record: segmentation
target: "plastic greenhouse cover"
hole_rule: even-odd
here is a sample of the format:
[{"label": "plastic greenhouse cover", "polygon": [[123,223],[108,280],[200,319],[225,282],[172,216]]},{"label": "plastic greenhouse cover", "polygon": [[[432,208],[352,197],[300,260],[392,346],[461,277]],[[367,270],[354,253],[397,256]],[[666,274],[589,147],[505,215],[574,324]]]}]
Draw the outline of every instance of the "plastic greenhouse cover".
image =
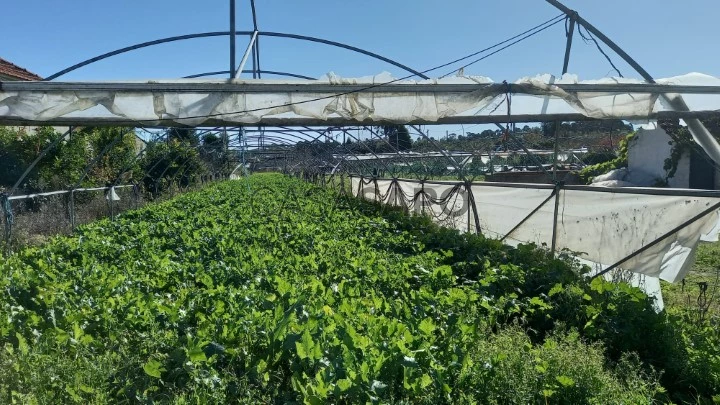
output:
[{"label": "plastic greenhouse cover", "polygon": [[[416,81],[398,81],[387,73],[377,75],[359,78],[342,78],[330,73],[317,80],[178,80],[104,83],[8,82],[0,82],[0,125],[69,125],[184,126],[261,124],[266,125],[344,125],[360,123],[372,125],[391,123],[403,124],[462,123],[482,122],[575,120],[584,118],[609,119],[648,120],[682,114],[694,139],[716,163],[720,163],[720,145],[691,113],[711,113],[720,111],[720,78],[697,73],[657,80],[655,85],[635,79],[613,78],[580,82],[575,75],[565,75],[558,79],[548,74],[517,80],[513,85],[499,84],[483,76],[464,76]],[[667,93],[662,86],[693,86],[681,95]]]},{"label": "plastic greenhouse cover", "polygon": [[[194,126],[224,124],[287,124],[308,122],[377,123],[416,123],[469,122],[483,118],[500,120],[508,116],[507,87],[485,77],[467,76],[417,81],[397,81],[388,74],[358,78],[343,78],[330,74],[316,80],[200,80],[194,79],[134,82],[59,83],[55,82],[3,82],[0,88],[0,123],[96,124],[101,123],[132,125],[181,125]],[[518,79],[512,86],[511,116],[525,117],[570,115],[592,118],[616,118],[646,120],[658,113],[678,110],[658,94],[639,90],[627,91],[611,85],[637,85],[648,84],[639,80],[618,78],[582,81],[572,74],[558,79],[550,75]],[[682,94],[689,112],[706,112],[720,110],[720,95],[707,92],[692,94]],[[692,72],[688,75],[656,80],[661,85],[720,86],[720,79]],[[582,89],[568,90],[561,86],[586,85]],[[591,88],[603,85],[610,90],[598,91]]]},{"label": "plastic greenhouse cover", "polygon": [[[640,188],[617,190],[575,186],[571,188],[559,190],[556,244],[558,250],[567,249],[595,270],[600,270],[620,261],[664,235],[674,230],[690,219],[720,202],[720,196],[707,196],[687,190],[664,189],[659,194],[657,190]],[[489,183],[474,183],[471,188],[482,233],[489,237],[504,238],[508,244],[531,243],[550,246],[552,242],[554,209],[553,187],[526,184],[500,185]],[[659,278],[672,283],[682,280],[694,262],[697,244],[703,241],[717,241],[720,228],[720,210],[713,210],[698,220],[677,230],[658,243],[622,263],[620,267],[638,275],[634,281],[659,296]],[[464,191],[440,204],[423,204],[425,194],[442,201],[457,183],[397,180],[400,198],[396,199],[389,180],[378,180],[376,189],[374,183],[367,184],[356,177],[352,177],[353,191],[356,195],[394,205],[403,204],[413,211],[429,213],[438,223],[463,231],[475,231],[475,224],[468,197]],[[546,200],[544,205],[513,231],[516,226]]]}]

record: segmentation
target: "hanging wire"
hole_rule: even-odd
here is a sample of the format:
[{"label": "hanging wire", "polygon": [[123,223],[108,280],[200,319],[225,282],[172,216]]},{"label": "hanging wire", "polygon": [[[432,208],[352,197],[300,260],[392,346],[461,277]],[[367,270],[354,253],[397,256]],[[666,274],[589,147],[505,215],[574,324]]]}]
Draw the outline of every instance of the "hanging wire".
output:
[{"label": "hanging wire", "polygon": [[[461,69],[463,69],[483,60],[500,52],[537,34],[563,21],[563,19],[558,19],[554,21],[550,20],[544,24],[537,26],[542,28],[530,30],[531,32],[508,44],[488,54],[474,60],[464,65],[459,68],[440,76],[440,79],[446,77]],[[509,40],[503,41],[508,42]],[[517,36],[513,38],[517,38]]]},{"label": "hanging wire", "polygon": [[583,32],[584,28],[579,24],[578,31],[584,42],[587,44],[590,42],[594,43],[598,50],[605,58],[620,77],[624,77],[607,53],[603,50],[599,43],[589,31],[585,30],[585,35]]}]

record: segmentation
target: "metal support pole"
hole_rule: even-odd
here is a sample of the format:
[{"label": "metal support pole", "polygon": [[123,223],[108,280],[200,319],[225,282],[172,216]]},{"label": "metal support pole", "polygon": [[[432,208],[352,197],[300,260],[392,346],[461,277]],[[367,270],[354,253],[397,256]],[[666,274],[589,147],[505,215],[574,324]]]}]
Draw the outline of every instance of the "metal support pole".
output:
[{"label": "metal support pole", "polygon": [[5,227],[4,231],[4,238],[6,243],[5,250],[7,254],[10,250],[11,242],[12,228],[14,221],[14,216],[12,211],[12,207],[10,199],[9,200],[10,194],[8,193],[2,193],[0,196],[0,203],[4,216]]},{"label": "metal support pole", "polygon": [[557,182],[557,168],[558,164],[559,144],[558,127],[562,124],[555,120],[553,129],[554,135],[554,144],[553,163],[553,167],[552,176],[553,182]]},{"label": "metal support pole", "polygon": [[75,190],[71,189],[69,193],[69,216],[71,227],[71,229],[73,232],[76,228],[75,202],[74,196]]},{"label": "metal support pole", "polygon": [[477,205],[472,188],[472,182],[468,186],[468,190],[469,196],[470,206],[472,210],[475,226],[475,233],[480,235],[481,231],[481,227]]},{"label": "metal support pole", "polygon": [[139,185],[137,184],[133,184],[133,192],[134,208],[137,209],[138,209],[139,205]]},{"label": "metal support pole", "polygon": [[260,46],[260,42],[259,37],[258,37],[255,42],[255,50],[256,60],[257,78],[261,78],[261,73],[262,73],[261,69],[260,56],[260,49],[259,51]]},{"label": "metal support pole", "polygon": [[107,190],[106,197],[108,201],[109,209],[109,216],[111,221],[114,221],[114,210],[113,187],[108,187]]},{"label": "metal support pole", "polygon": [[230,78],[233,78],[236,67],[236,43],[235,45],[236,37],[236,26],[235,22],[236,14],[235,6],[236,4],[236,0],[230,0],[230,58],[230,68],[229,70],[230,74]]},{"label": "metal support pole", "polygon": [[560,193],[564,182],[559,181],[557,177],[559,145],[559,128],[562,122],[554,121],[554,143],[553,166],[553,181],[555,185],[555,196],[553,216],[552,238],[551,245],[551,251],[554,257],[556,251],[557,234]]},{"label": "metal support pole", "polygon": [[[261,78],[260,65],[259,37],[254,40],[253,53],[253,78]],[[259,29],[258,28],[256,7],[255,6],[255,0],[250,0],[251,11],[253,24],[253,29],[254,33],[258,33]]]},{"label": "metal support pole", "polygon": [[575,23],[575,17],[576,13],[569,16],[570,25],[568,29],[566,47],[565,53],[562,74],[567,74],[573,38],[576,21]]},{"label": "metal support pole", "polygon": [[555,189],[555,197],[553,217],[553,225],[552,232],[551,251],[554,256],[556,251],[557,233],[559,208],[560,195],[563,187],[563,182],[556,182]]},{"label": "metal support pole", "polygon": [[257,62],[258,59],[256,47],[254,46],[253,45],[252,54],[252,66],[251,71],[252,69],[252,75],[253,79],[257,79],[257,69],[258,71]]},{"label": "metal support pole", "polygon": [[470,206],[471,202],[471,193],[472,195],[471,187],[471,183],[465,183],[466,191],[465,204],[467,208],[467,233],[470,233],[471,218],[471,214],[474,208]]},{"label": "metal support pole", "polygon": [[235,72],[233,78],[239,78],[243,70],[244,66],[252,52],[253,51],[255,42],[258,36],[258,31],[255,31],[252,35],[245,52],[239,66]]}]

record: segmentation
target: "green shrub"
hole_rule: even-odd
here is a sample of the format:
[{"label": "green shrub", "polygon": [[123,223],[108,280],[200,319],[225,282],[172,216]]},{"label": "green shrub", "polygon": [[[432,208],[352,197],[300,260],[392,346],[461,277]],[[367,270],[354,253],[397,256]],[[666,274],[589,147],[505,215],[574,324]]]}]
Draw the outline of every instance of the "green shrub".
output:
[{"label": "green shrub", "polygon": [[627,167],[628,161],[628,150],[631,143],[634,138],[636,133],[630,133],[625,138],[620,141],[617,157],[614,159],[591,165],[584,167],[579,173],[581,180],[587,184],[591,183],[593,178],[619,168]]},{"label": "green shrub", "polygon": [[525,332],[517,327],[509,327],[493,335],[485,342],[479,342],[471,353],[458,382],[461,394],[459,402],[468,403],[526,404],[535,403],[593,404],[650,403],[663,392],[655,373],[644,371],[638,359],[631,355],[623,356],[613,368],[607,368],[602,346],[598,344],[584,344],[576,332],[551,334],[542,344],[533,344]]}]

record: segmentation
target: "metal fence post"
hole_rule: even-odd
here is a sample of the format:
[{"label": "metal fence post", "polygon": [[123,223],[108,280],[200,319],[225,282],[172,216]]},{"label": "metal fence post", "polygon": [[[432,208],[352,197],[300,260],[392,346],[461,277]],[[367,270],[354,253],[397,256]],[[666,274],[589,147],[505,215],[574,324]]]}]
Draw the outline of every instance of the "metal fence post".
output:
[{"label": "metal fence post", "polygon": [[75,205],[75,198],[74,200],[75,189],[71,189],[69,193],[69,217],[71,226],[71,230],[74,231],[76,227]]},{"label": "metal fence post", "polygon": [[564,182],[558,181],[555,185],[555,198],[553,216],[553,225],[552,232],[551,251],[554,256],[556,252],[557,233],[560,196],[561,192],[564,186]]},{"label": "metal fence post", "polygon": [[108,202],[109,210],[109,216],[111,221],[114,221],[114,208],[113,189],[112,187],[107,187],[106,190],[106,198]]},{"label": "metal fence post", "polygon": [[5,248],[6,252],[10,251],[12,228],[14,221],[14,215],[13,215],[11,202],[9,198],[11,196],[7,193],[2,193],[0,196],[0,204],[4,213],[5,226],[4,235],[5,240],[6,244]]},{"label": "metal fence post", "polygon": [[134,209],[138,209],[139,205],[139,188],[138,184],[133,184],[133,189],[132,187],[133,193]]}]

